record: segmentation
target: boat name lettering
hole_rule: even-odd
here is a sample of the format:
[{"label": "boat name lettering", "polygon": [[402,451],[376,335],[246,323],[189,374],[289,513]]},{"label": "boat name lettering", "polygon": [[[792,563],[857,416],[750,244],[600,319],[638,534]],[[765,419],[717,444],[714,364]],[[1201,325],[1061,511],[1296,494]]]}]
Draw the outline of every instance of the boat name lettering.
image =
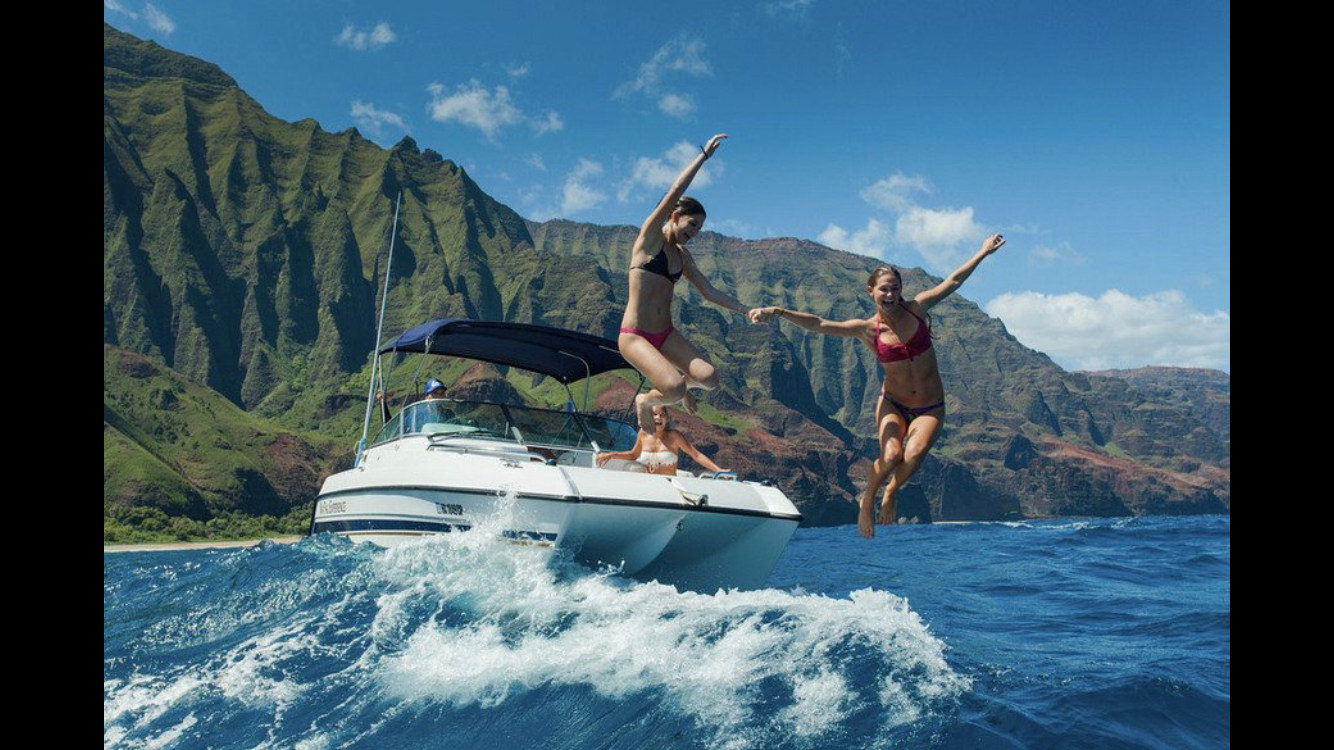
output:
[{"label": "boat name lettering", "polygon": [[320,504],[320,515],[327,515],[345,513],[347,509],[346,503],[342,501],[325,501]]},{"label": "boat name lettering", "polygon": [[463,509],[461,505],[453,504],[444,504],[436,503],[437,508],[439,515],[456,516],[463,516]]}]

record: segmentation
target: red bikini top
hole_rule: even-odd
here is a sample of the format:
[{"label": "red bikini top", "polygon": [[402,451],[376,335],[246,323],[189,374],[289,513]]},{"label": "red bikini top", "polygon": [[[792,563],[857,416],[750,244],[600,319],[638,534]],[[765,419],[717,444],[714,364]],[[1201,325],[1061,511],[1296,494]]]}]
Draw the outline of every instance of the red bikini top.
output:
[{"label": "red bikini top", "polygon": [[912,359],[931,349],[932,345],[930,330],[926,321],[905,305],[904,308],[920,322],[917,330],[907,344],[884,344],[880,338],[880,318],[878,313],[876,320],[875,344],[877,359],[883,363],[893,362],[908,359]]}]

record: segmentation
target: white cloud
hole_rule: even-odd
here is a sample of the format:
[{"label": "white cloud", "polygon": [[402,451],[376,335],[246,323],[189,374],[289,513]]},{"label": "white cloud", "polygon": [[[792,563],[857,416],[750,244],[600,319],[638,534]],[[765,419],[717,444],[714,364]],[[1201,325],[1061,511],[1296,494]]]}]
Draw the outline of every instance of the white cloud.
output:
[{"label": "white cloud", "polygon": [[541,155],[535,152],[529,155],[525,160],[525,162],[540,171],[547,172],[547,168]]},{"label": "white cloud", "polygon": [[469,83],[458,86],[455,92],[447,96],[441,83],[432,83],[428,88],[433,100],[427,105],[432,119],[438,122],[455,122],[478,129],[493,142],[502,128],[520,122],[523,118],[522,113],[511,101],[508,89],[504,86],[498,86],[493,90],[489,90],[476,79],[472,79]]},{"label": "white cloud", "polygon": [[662,95],[658,101],[659,109],[665,114],[678,119],[687,119],[696,109],[696,105],[692,97],[688,95],[680,95],[668,92]]},{"label": "white cloud", "polygon": [[660,47],[649,60],[641,64],[636,78],[621,85],[613,92],[613,98],[624,98],[640,93],[655,99],[660,109],[672,117],[685,118],[695,111],[695,103],[688,93],[663,92],[662,79],[674,73],[694,77],[712,76],[712,66],[704,56],[705,43],[698,39],[692,39],[684,32]]},{"label": "white cloud", "polygon": [[590,179],[600,177],[603,173],[602,164],[582,158],[567,177],[563,190],[562,197],[561,215],[567,216],[575,212],[596,208],[608,197],[587,183]]},{"label": "white cloud", "polygon": [[409,128],[402,117],[395,113],[376,109],[374,105],[356,100],[352,104],[350,113],[357,127],[373,139],[378,140],[384,136],[384,129],[385,125],[391,125],[405,132],[409,132]]},{"label": "white cloud", "polygon": [[898,243],[912,248],[924,257],[932,267],[943,270],[954,265],[960,258],[960,245],[972,241],[980,242],[986,234],[986,228],[975,221],[973,208],[932,210],[914,206],[909,208],[898,217],[895,226],[895,238]]},{"label": "white cloud", "polygon": [[804,17],[813,5],[815,0],[776,0],[765,4],[765,10],[770,16],[787,15],[798,17]]},{"label": "white cloud", "polygon": [[564,124],[563,120],[557,112],[549,110],[544,118],[536,118],[530,122],[531,126],[538,135],[542,135],[551,132],[556,132],[564,129]]},{"label": "white cloud", "polygon": [[890,243],[890,232],[887,226],[874,218],[870,218],[865,228],[851,233],[839,226],[831,224],[816,238],[824,245],[837,249],[882,259]]},{"label": "white cloud", "polygon": [[512,79],[518,79],[527,76],[530,71],[530,64],[526,62],[519,65],[511,66],[503,66],[506,72]]},{"label": "white cloud", "polygon": [[1049,267],[1059,263],[1076,266],[1083,266],[1087,261],[1086,256],[1073,250],[1068,242],[1061,242],[1055,247],[1044,245],[1035,246],[1028,254],[1028,265],[1033,266]]},{"label": "white cloud", "polygon": [[130,10],[116,0],[104,0],[104,9],[125,15],[137,21],[140,14]]},{"label": "white cloud", "polygon": [[370,49],[379,49],[395,41],[396,37],[388,23],[382,21],[368,31],[357,30],[352,24],[346,25],[340,35],[334,39],[337,44],[354,50],[363,51]]},{"label": "white cloud", "polygon": [[151,28],[165,35],[171,35],[176,29],[176,23],[162,11],[150,2],[146,4],[143,12],[145,19]]},{"label": "white cloud", "polygon": [[[561,188],[558,207],[551,199],[546,199],[546,192],[541,185],[520,191],[520,198],[529,208],[527,217],[537,222],[559,217],[567,217],[575,213],[596,208],[606,201],[608,196],[595,185],[596,181],[603,176],[605,170],[602,164],[582,157],[567,176]],[[536,153],[531,155],[541,161]]]},{"label": "white cloud", "polygon": [[494,143],[501,131],[506,127],[523,122],[527,123],[538,136],[563,130],[566,125],[558,112],[548,110],[544,116],[528,118],[512,99],[508,87],[499,84],[492,91],[475,78],[468,83],[459,85],[453,93],[446,95],[445,87],[439,83],[432,83],[427,88],[433,100],[427,105],[431,118],[438,122],[454,122],[476,128]]},{"label": "white cloud", "polygon": [[996,297],[984,306],[988,313],[1001,319],[1012,334],[1025,345],[1043,352],[1067,368],[1085,370],[1162,365],[1230,369],[1230,315],[1220,310],[1208,315],[1194,309],[1181,291],[1169,290],[1138,298],[1113,289],[1096,299],[1082,294],[1047,295],[1035,292],[1009,293]]},{"label": "white cloud", "polygon": [[931,192],[931,188],[924,178],[918,176],[908,177],[899,170],[893,175],[883,179],[860,191],[860,197],[869,204],[895,213],[904,212],[915,205],[909,195],[914,192]]},{"label": "white cloud", "polygon": [[[919,205],[913,194],[934,192],[928,180],[920,176],[911,176],[898,172],[865,188],[859,194],[862,200],[874,207],[896,215],[892,239],[893,246],[911,248],[919,253],[933,270],[942,271],[950,270],[962,259],[961,246],[965,243],[979,242],[987,233],[986,228],[975,220],[973,207],[933,209]],[[830,237],[838,237],[837,233],[831,233]]]},{"label": "white cloud", "polygon": [[[682,170],[700,154],[700,146],[682,140],[658,157],[639,157],[635,162],[631,175],[618,186],[618,200],[623,203],[628,202],[637,192],[638,188],[647,188],[654,191],[664,191],[670,187]],[[723,173],[725,164],[714,155],[697,173],[691,184],[691,190],[707,187],[715,178]]]},{"label": "white cloud", "polygon": [[724,218],[726,219],[710,220],[712,230],[725,235],[749,239],[757,239],[773,235],[771,230],[767,234],[759,229],[756,225],[733,218]]}]

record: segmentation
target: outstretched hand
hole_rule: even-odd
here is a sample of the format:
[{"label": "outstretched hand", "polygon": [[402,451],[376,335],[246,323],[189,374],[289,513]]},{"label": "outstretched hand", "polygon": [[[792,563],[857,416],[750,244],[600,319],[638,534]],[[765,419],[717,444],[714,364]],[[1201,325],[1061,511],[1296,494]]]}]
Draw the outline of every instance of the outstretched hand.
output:
[{"label": "outstretched hand", "polygon": [[730,137],[726,134],[719,134],[712,137],[702,149],[706,159],[711,157],[721,143],[721,140]]},{"label": "outstretched hand", "polygon": [[753,308],[748,313],[748,317],[751,323],[756,324],[768,322],[777,314],[779,308],[773,307],[767,307],[763,308]]},{"label": "outstretched hand", "polygon": [[995,233],[982,242],[981,250],[988,254],[993,253],[1007,242],[1001,233]]}]

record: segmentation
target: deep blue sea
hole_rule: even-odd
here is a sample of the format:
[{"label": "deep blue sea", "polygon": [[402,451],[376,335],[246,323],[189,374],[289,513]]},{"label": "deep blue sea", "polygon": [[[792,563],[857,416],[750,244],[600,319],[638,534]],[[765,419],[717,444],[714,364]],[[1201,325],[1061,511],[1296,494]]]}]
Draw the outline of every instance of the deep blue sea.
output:
[{"label": "deep blue sea", "polygon": [[854,526],[798,530],[765,590],[704,595],[591,571],[531,548],[495,544],[476,534],[447,535],[389,551],[324,537],[238,550],[105,554],[104,559],[104,743],[107,747],[320,748],[1217,748],[1230,746],[1230,518],[1216,516],[879,527],[874,541],[860,539]]}]

